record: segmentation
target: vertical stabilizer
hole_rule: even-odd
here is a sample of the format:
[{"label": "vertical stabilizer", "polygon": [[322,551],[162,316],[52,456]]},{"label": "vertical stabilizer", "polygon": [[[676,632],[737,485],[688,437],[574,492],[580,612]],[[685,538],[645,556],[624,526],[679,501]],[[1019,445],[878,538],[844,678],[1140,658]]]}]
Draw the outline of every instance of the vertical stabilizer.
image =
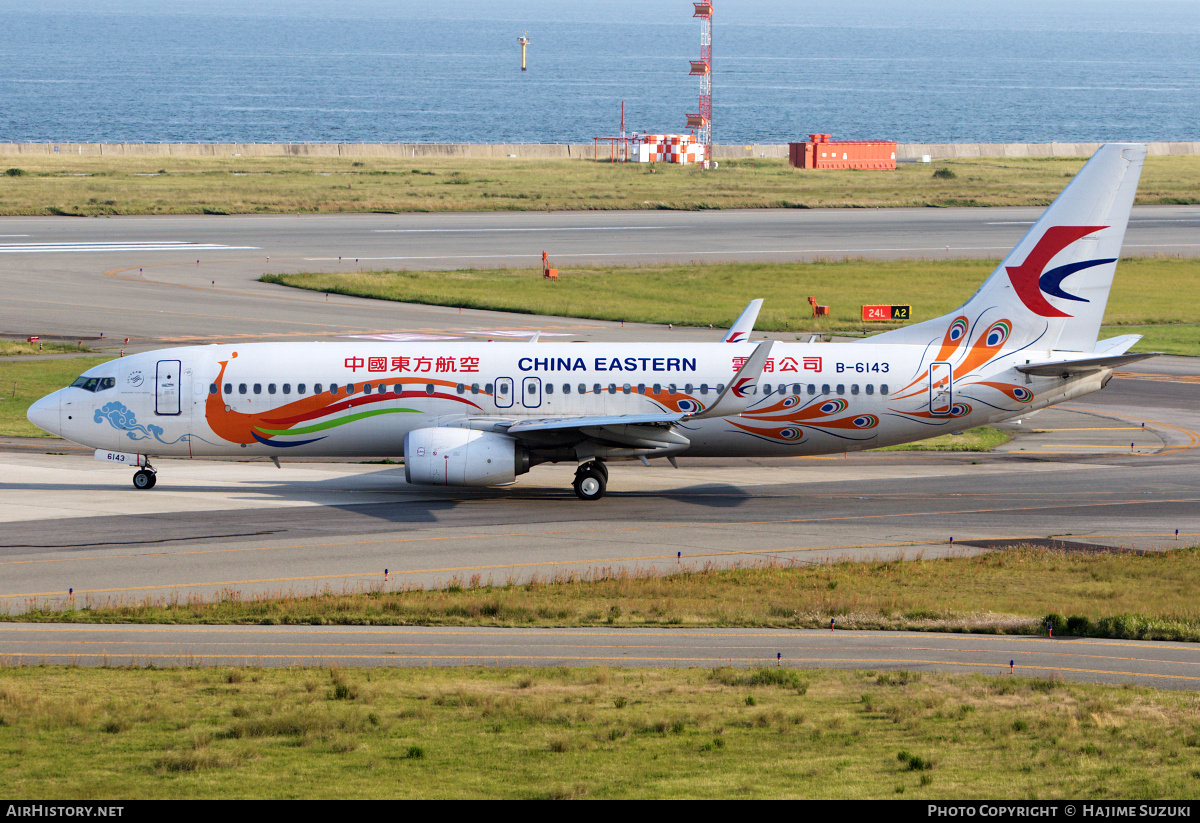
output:
[{"label": "vertical stabilizer", "polygon": [[1146,152],[1143,144],[1105,144],[1099,149],[967,303],[949,315],[870,338],[871,343],[927,343],[955,333],[969,338],[998,325],[1006,348],[1031,345],[1038,349],[1090,352],[1094,350]]}]

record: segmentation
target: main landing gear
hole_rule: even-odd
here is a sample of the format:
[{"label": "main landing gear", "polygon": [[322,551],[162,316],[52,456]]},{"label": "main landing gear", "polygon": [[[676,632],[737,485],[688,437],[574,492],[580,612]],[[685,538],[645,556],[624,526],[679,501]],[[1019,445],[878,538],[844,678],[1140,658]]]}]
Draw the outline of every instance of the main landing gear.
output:
[{"label": "main landing gear", "polygon": [[156,483],[156,470],[147,463],[144,467],[135,472],[133,479],[133,484],[136,489],[143,490],[153,488]]},{"label": "main landing gear", "polygon": [[588,501],[598,500],[604,495],[608,478],[608,471],[603,460],[593,460],[578,466],[573,484],[574,491],[580,499]]}]

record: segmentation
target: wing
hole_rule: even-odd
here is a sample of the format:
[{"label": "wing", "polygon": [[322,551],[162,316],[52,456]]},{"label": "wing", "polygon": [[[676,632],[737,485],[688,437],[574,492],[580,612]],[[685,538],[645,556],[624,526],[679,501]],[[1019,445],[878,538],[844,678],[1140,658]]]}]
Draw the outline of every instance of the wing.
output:
[{"label": "wing", "polygon": [[489,428],[512,435],[532,448],[551,448],[573,449],[580,460],[599,455],[611,457],[648,457],[673,455],[686,450],[691,441],[674,427],[686,421],[734,416],[743,412],[750,402],[750,389],[760,378],[774,342],[767,341],[759,345],[709,407],[693,412],[669,412],[638,414],[548,417],[494,422]]}]

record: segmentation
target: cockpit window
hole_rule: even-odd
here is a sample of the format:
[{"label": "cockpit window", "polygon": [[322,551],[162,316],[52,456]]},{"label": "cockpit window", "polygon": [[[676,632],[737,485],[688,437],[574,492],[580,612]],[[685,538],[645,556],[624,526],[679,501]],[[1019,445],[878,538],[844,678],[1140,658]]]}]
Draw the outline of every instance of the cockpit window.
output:
[{"label": "cockpit window", "polygon": [[98,392],[113,388],[115,385],[115,378],[111,377],[94,377],[80,376],[71,385],[71,387],[80,388],[90,392]]}]

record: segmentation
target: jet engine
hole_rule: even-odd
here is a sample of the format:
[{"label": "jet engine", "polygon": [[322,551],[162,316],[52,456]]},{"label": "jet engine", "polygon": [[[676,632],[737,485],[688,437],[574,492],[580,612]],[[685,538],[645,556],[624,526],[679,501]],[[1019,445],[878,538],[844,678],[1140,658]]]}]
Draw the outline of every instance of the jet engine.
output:
[{"label": "jet engine", "polygon": [[515,438],[506,435],[459,428],[423,428],[410,431],[404,439],[405,472],[407,483],[416,484],[463,486],[483,486],[508,484],[515,481],[515,476],[527,472],[530,465],[528,454]]}]

